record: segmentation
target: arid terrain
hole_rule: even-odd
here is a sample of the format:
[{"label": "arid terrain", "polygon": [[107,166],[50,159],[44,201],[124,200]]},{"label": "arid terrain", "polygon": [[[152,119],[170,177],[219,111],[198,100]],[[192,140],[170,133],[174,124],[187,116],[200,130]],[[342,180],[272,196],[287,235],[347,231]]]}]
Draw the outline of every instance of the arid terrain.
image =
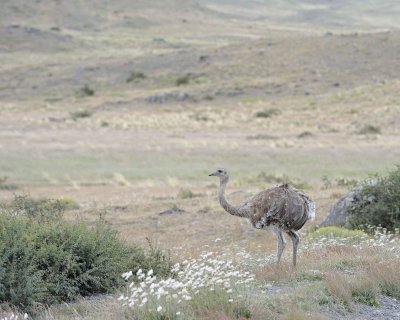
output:
[{"label": "arid terrain", "polygon": [[[275,238],[271,232],[255,230],[245,221],[224,213],[217,201],[217,180],[207,176],[217,167],[226,167],[231,175],[227,197],[236,204],[260,190],[282,182],[290,182],[307,192],[317,202],[317,218],[302,230],[303,236],[323,221],[331,205],[358,182],[376,173],[385,174],[400,162],[400,5],[395,1],[337,1],[299,1],[297,5],[289,1],[139,1],[36,1],[29,4],[18,1],[3,1],[0,16],[0,178],[6,177],[0,186],[0,199],[7,202],[17,194],[27,194],[35,198],[71,198],[80,204],[80,209],[67,211],[67,219],[80,219],[93,223],[101,214],[128,242],[146,244],[147,238],[180,257],[195,255],[208,247],[213,250],[241,248],[253,253],[269,255],[275,252]],[[185,211],[165,216],[158,213],[176,207]],[[307,258],[299,254],[300,265]]]}]

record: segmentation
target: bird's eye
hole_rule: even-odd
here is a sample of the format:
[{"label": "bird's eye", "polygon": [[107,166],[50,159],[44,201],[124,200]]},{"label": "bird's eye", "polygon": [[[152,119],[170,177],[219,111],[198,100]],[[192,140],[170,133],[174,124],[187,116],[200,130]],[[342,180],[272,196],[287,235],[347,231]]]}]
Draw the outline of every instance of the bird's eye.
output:
[{"label": "bird's eye", "polygon": [[222,173],[222,170],[218,170],[219,173]]}]

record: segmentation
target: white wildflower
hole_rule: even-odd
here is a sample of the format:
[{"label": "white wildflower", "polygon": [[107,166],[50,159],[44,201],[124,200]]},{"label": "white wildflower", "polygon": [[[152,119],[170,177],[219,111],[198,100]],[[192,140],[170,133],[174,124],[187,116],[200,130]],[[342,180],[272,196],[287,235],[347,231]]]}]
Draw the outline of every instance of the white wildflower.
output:
[{"label": "white wildflower", "polygon": [[122,276],[125,280],[127,280],[133,275],[132,271],[128,271],[130,272],[123,273]]}]

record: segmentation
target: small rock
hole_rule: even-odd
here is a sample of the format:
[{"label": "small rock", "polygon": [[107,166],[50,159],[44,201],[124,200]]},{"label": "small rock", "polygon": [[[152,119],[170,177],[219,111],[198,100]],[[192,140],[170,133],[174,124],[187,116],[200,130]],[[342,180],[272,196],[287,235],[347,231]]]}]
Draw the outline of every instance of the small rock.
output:
[{"label": "small rock", "polygon": [[162,216],[162,215],[166,215],[181,214],[185,212],[186,212],[186,211],[177,207],[173,207],[173,208],[163,211],[159,213],[158,214]]}]

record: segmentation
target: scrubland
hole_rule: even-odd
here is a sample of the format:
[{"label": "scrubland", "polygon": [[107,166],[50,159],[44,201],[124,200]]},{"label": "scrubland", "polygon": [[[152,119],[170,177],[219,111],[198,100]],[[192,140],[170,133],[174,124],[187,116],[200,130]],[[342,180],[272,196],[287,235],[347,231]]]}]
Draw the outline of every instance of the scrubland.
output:
[{"label": "scrubland", "polygon": [[[64,223],[78,223],[94,230],[101,220],[124,245],[155,249],[171,258],[172,272],[159,274],[149,266],[130,275],[128,265],[119,287],[101,294],[49,306],[41,305],[27,312],[29,317],[40,319],[373,319],[400,318],[400,280],[397,270],[400,248],[398,236],[379,229],[376,234],[333,228],[318,228],[332,205],[359,182],[377,173],[385,175],[399,164],[400,83],[399,36],[396,4],[390,13],[385,5],[368,2],[370,12],[356,1],[339,9],[316,3],[294,7],[282,0],[273,7],[255,1],[245,10],[232,1],[174,1],[130,2],[119,0],[113,2],[83,3],[74,1],[49,5],[42,3],[6,2],[1,15],[0,74],[0,200],[7,207],[17,196],[61,201]],[[302,228],[297,270],[290,266],[291,247],[287,245],[282,265],[275,266],[276,241],[272,232],[255,230],[245,221],[225,213],[217,202],[217,182],[207,176],[218,166],[226,167],[231,174],[227,198],[235,204],[272,185],[288,182],[306,191],[317,203],[317,218]],[[8,304],[1,304],[0,318],[23,317],[25,311]],[[158,214],[172,208],[179,208],[172,214]]]}]

